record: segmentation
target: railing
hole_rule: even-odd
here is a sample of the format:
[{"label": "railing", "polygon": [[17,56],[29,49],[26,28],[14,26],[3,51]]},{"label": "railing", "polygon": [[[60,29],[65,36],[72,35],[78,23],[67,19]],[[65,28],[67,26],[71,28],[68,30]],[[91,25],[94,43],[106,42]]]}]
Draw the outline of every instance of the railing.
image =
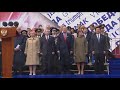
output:
[{"label": "railing", "polygon": [[[110,47],[115,47],[118,49],[114,49],[113,52],[114,55],[120,55],[120,38],[113,38],[110,42],[111,46],[110,44]],[[114,45],[115,46],[113,46],[113,45]]]}]

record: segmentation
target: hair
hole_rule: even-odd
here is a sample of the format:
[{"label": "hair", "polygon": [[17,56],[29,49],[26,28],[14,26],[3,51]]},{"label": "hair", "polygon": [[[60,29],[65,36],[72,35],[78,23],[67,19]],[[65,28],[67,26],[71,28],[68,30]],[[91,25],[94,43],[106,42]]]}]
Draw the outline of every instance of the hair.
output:
[{"label": "hair", "polygon": [[42,29],[40,28],[36,28],[35,31],[36,33],[39,29],[41,33]]},{"label": "hair", "polygon": [[100,28],[101,30],[101,25],[99,25],[95,27],[95,29],[96,31],[96,28]]},{"label": "hair", "polygon": [[89,25],[93,27],[94,27],[94,24]]},{"label": "hair", "polygon": [[105,25],[106,24],[101,24],[100,27],[102,29],[104,29]]}]

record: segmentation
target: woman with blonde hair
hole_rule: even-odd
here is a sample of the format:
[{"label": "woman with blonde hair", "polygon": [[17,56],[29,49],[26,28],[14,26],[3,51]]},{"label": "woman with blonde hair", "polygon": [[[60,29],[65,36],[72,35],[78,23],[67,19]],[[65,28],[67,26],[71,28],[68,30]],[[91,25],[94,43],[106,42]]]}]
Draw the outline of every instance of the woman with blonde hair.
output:
[{"label": "woman with blonde hair", "polygon": [[39,38],[36,37],[36,34],[34,30],[31,30],[30,33],[30,38],[28,38],[26,42],[25,53],[27,57],[26,58],[26,65],[30,66],[29,67],[30,72],[29,75],[36,75],[36,66],[40,64],[39,61],[40,47],[40,42]]}]

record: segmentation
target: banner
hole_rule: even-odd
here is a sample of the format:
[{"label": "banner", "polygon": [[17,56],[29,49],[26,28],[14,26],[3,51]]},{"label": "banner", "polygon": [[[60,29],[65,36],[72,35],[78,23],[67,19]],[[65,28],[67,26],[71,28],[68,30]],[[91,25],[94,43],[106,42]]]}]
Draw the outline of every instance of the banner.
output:
[{"label": "banner", "polygon": [[9,22],[10,21],[18,21],[20,23],[20,27],[24,30],[24,29],[38,27],[40,24],[45,28],[46,25],[48,25],[52,26],[57,27],[63,24],[67,26],[70,26],[75,28],[75,29],[77,28],[77,24],[85,25],[89,30],[89,25],[93,23],[94,25],[105,24],[105,29],[111,39],[110,44],[111,42],[111,51],[115,49],[119,44],[120,46],[120,12],[0,12],[0,27],[2,27],[2,22],[5,21]]},{"label": "banner", "polygon": [[77,28],[77,24],[83,25],[89,28],[89,25],[92,24],[97,25],[101,24],[105,24],[105,29],[111,39],[110,44],[111,42],[111,51],[115,49],[119,44],[120,46],[120,12],[49,12],[45,13],[41,13],[44,15],[52,21],[57,24],[60,25],[65,24],[63,25],[74,27],[75,29]]}]

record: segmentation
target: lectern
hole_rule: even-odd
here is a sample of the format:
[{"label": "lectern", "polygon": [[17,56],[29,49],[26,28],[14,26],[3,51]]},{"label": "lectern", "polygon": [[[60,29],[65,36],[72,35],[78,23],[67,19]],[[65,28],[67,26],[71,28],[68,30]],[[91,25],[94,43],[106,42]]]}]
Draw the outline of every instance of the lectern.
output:
[{"label": "lectern", "polygon": [[14,38],[16,35],[16,28],[14,27],[2,27],[4,28],[0,28],[0,38],[2,38],[2,77],[5,78],[11,78],[12,76],[12,67],[13,63],[14,49]]}]

